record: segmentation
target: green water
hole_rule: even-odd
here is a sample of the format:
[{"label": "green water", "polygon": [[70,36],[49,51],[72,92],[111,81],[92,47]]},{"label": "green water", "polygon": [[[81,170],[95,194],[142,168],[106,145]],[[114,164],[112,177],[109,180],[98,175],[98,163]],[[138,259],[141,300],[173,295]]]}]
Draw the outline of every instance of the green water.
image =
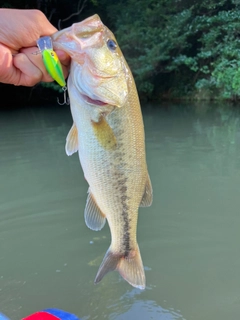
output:
[{"label": "green water", "polygon": [[155,106],[145,106],[144,111],[148,165],[154,191],[154,201],[152,207],[140,209],[138,228],[138,240],[146,272],[147,288],[143,292],[130,286],[115,272],[109,273],[98,286],[93,284],[96,273],[110,242],[110,234],[107,226],[100,232],[91,231],[85,225],[83,215],[88,186],[84,179],[77,155],[67,157],[64,151],[65,139],[72,122],[68,107],[47,107],[8,111],[0,111],[0,310],[13,320],[18,319],[45,308],[58,308],[74,313],[83,319],[109,319],[113,320],[150,319],[170,320],[174,319],[197,320],[234,320],[239,318],[240,310],[240,163],[240,112],[234,107],[201,104],[196,106],[168,105],[160,109]]}]

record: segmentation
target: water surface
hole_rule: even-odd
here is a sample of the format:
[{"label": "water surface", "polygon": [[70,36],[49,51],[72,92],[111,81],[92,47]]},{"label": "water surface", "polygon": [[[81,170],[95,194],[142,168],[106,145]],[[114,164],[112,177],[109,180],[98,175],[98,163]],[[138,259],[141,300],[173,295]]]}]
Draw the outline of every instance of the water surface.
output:
[{"label": "water surface", "polygon": [[177,319],[194,320],[237,320],[240,313],[240,245],[240,193],[240,114],[236,107],[200,104],[194,105],[145,106],[144,111],[148,165],[154,191],[154,201],[152,207],[139,209],[138,238],[147,278],[147,289],[142,292],[123,281],[116,272],[110,273],[97,285],[93,284],[96,273],[111,240],[107,225],[101,232],[90,231],[85,225],[83,215],[88,187],[84,179],[77,155],[66,157],[64,150],[65,139],[72,122],[68,107],[42,107],[0,112],[0,310],[13,320],[19,319],[44,308],[58,308],[74,313],[83,319],[140,320],[154,319],[167,320]]}]

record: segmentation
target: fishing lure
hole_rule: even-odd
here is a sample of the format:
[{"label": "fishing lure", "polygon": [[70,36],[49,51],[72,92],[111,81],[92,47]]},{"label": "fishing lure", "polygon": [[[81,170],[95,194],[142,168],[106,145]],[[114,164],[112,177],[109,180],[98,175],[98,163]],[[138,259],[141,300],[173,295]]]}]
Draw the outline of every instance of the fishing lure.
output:
[{"label": "fishing lure", "polygon": [[52,40],[50,36],[45,36],[40,38],[37,41],[37,45],[39,49],[39,52],[43,54],[42,55],[43,62],[47,71],[52,78],[61,86],[64,93],[64,102],[60,103],[58,99],[58,104],[69,104],[66,98],[66,93],[67,87],[62,68],[60,61],[56,53],[53,49],[53,47]]}]

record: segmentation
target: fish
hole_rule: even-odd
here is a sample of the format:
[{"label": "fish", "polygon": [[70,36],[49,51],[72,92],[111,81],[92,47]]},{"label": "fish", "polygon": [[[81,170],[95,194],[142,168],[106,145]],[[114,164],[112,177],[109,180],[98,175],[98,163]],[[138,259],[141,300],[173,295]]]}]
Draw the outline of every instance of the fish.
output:
[{"label": "fish", "polygon": [[73,124],[67,136],[65,149],[68,156],[78,152],[85,179],[89,185],[88,194],[84,211],[85,224],[91,229],[97,231],[103,228],[107,219],[111,235],[111,243],[98,270],[94,283],[99,283],[108,272],[116,270],[132,286],[144,290],[146,283],[144,268],[137,240],[137,224],[139,207],[146,207],[152,204],[153,192],[146,161],[144,126],[138,94],[132,73],[121,51],[114,35],[102,22],[99,16],[96,14],[80,22],[74,24],[70,27],[57,32],[52,36],[54,48],[63,50],[71,56],[71,64],[68,82],[68,88]]}]

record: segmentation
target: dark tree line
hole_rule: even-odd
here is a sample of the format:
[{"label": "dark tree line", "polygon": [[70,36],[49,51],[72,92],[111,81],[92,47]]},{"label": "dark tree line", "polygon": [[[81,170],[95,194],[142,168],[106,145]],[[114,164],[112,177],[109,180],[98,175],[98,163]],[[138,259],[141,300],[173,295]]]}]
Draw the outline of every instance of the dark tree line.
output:
[{"label": "dark tree line", "polygon": [[[33,1],[15,0],[0,1],[0,7],[29,8],[36,8],[43,11],[52,23],[58,28],[64,28],[97,12],[104,22],[115,34],[135,77],[140,96],[150,99],[167,99],[176,98],[199,99],[220,99],[239,100],[240,93],[240,0],[120,0],[116,1],[104,0],[82,0],[78,1],[54,0],[37,0]],[[32,91],[44,90],[39,88]],[[29,91],[25,89],[27,96]]]}]

